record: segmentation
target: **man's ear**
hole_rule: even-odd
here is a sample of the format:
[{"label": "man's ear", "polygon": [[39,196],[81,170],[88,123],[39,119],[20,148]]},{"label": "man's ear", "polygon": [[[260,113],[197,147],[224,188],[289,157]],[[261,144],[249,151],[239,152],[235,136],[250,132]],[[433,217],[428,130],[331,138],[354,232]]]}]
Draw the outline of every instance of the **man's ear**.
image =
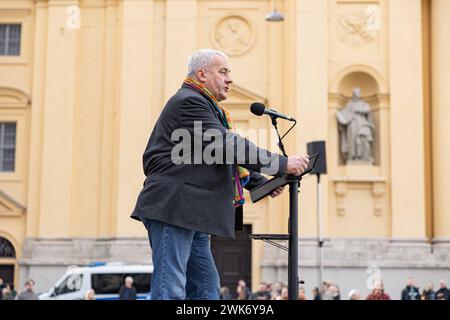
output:
[{"label": "man's ear", "polygon": [[196,73],[197,78],[201,83],[205,83],[207,79],[206,78],[206,74],[205,70],[201,69],[198,69]]}]

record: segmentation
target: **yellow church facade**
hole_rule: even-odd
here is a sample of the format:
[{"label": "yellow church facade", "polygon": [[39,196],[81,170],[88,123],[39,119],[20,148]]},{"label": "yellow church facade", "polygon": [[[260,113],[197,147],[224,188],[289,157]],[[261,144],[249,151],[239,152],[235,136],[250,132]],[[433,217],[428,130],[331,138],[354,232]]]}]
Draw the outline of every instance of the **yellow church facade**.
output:
[{"label": "yellow church facade", "polygon": [[[305,154],[308,141],[326,140],[327,174],[321,177],[321,219],[317,218],[316,178],[311,175],[303,179],[299,196],[299,271],[307,289],[316,286],[318,281],[317,229],[319,219],[325,240],[323,248],[323,280],[330,279],[340,284],[342,292],[357,287],[364,293],[370,291],[365,284],[377,269],[394,298],[411,275],[422,285],[450,276],[450,139],[450,91],[448,87],[450,80],[450,0],[52,0],[3,0],[0,7],[0,272],[20,287],[28,277],[35,279],[38,291],[47,290],[69,265],[83,265],[97,261],[122,261],[128,263],[152,263],[145,227],[129,217],[143,182],[142,155],[149,135],[166,101],[180,86],[187,72],[187,57],[199,48],[216,48],[229,56],[234,82],[229,99],[225,101],[239,129],[257,143],[263,142],[250,133],[272,129],[269,118],[253,116],[248,109],[256,101],[297,119],[298,123],[285,141],[288,154]],[[340,127],[336,115],[349,102],[355,87],[361,88],[362,99],[369,105],[373,123],[372,163],[345,162],[341,153]],[[248,193],[244,213],[244,222],[252,234],[286,233],[288,228],[289,198],[286,191],[284,196],[251,204]],[[255,290],[260,281],[287,283],[287,253],[262,242],[248,240],[250,270],[247,279]],[[269,22],[264,17],[275,8],[284,15],[284,21]],[[286,132],[290,124],[279,120],[281,132]]]}]

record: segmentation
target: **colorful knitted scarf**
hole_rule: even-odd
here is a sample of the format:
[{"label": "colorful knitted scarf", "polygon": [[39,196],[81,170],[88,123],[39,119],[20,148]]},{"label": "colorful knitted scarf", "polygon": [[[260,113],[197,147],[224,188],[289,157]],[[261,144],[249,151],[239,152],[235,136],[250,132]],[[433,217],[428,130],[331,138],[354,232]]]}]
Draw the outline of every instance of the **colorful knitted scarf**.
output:
[{"label": "colorful knitted scarf", "polygon": [[[232,120],[229,113],[219,102],[213,95],[205,86],[205,85],[190,77],[187,77],[184,82],[184,84],[195,90],[199,92],[211,101],[217,110],[220,115],[220,119],[223,124],[227,129],[234,130]],[[235,187],[234,206],[237,207],[245,203],[245,199],[243,195],[243,187],[247,184],[250,179],[250,174],[248,170],[240,166],[237,166],[237,169],[232,178]]]}]

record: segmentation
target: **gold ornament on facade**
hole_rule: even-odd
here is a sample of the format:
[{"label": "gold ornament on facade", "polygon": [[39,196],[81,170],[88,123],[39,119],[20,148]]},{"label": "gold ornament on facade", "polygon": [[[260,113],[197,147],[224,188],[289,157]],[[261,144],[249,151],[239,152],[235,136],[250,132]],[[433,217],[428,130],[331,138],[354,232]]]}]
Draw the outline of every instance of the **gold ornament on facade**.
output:
[{"label": "gold ornament on facade", "polygon": [[350,14],[344,14],[338,19],[342,34],[340,38],[343,43],[349,46],[357,47],[361,47],[375,40],[379,27],[379,12],[374,10],[368,10],[370,7],[366,10],[355,10]]},{"label": "gold ornament on facade", "polygon": [[244,54],[252,47],[254,39],[254,33],[250,22],[242,16],[232,15],[221,19],[214,28],[212,40],[216,48],[231,56],[236,56]]}]

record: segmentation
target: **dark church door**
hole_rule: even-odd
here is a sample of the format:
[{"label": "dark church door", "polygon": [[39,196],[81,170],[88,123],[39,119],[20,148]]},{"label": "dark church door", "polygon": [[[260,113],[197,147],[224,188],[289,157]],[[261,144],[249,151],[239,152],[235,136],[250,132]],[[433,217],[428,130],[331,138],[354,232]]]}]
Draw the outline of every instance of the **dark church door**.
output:
[{"label": "dark church door", "polygon": [[252,256],[251,247],[251,241],[248,235],[251,234],[251,225],[244,225],[243,231],[236,232],[236,240],[222,238],[213,236],[211,239],[211,247],[214,258],[221,280],[221,286],[225,286],[229,288],[232,296],[236,298],[236,288],[239,280],[242,279],[246,280],[247,287],[251,288],[251,260]]}]

